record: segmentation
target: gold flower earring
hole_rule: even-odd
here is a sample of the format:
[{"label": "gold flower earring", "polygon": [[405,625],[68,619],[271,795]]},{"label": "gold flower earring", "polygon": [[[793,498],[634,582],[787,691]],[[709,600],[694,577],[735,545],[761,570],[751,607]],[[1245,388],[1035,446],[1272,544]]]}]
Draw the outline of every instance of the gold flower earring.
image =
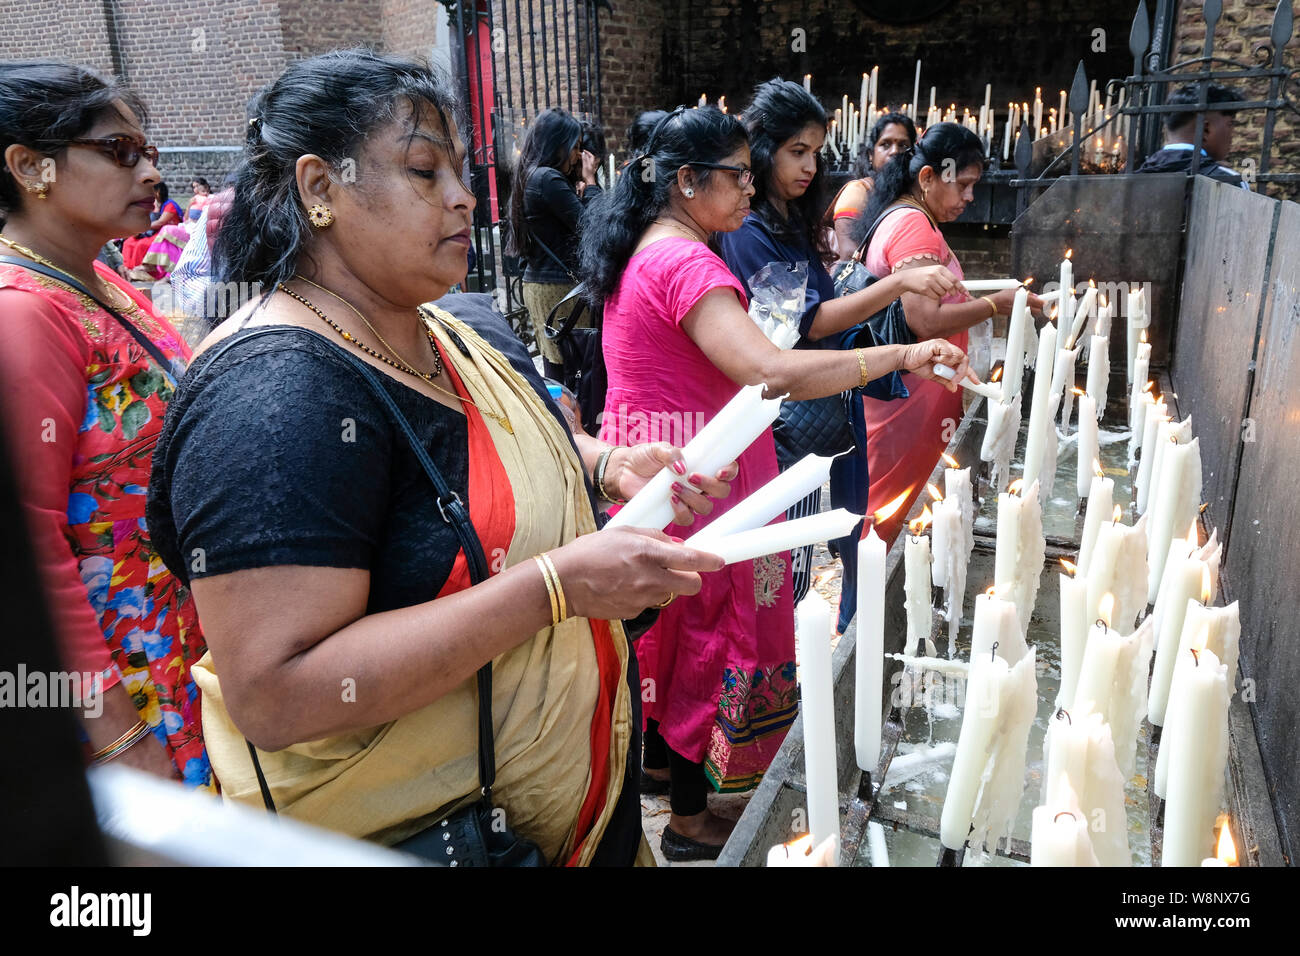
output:
[{"label": "gold flower earring", "polygon": [[35,193],[38,200],[46,200],[49,190],[49,184],[45,182],[41,182],[36,184],[30,183],[25,184],[26,190],[30,193]]},{"label": "gold flower earring", "polygon": [[328,227],[334,223],[334,216],[330,208],[320,203],[316,203],[311,206],[308,211],[308,216],[313,226],[323,229]]}]

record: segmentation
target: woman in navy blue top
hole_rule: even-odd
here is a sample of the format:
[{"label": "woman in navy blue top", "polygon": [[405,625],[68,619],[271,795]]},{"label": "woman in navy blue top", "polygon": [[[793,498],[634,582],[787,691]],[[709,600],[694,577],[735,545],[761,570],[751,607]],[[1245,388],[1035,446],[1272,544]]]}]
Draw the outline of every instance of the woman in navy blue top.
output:
[{"label": "woman in navy blue top", "polygon": [[[760,85],[742,118],[749,134],[755,186],[751,212],[739,230],[718,235],[721,255],[752,298],[749,279],[770,262],[807,263],[808,278],[797,348],[849,348],[872,344],[863,323],[907,290],[940,299],[954,290],[958,279],[943,266],[899,271],[854,294],[838,298],[825,264],[835,259],[817,225],[823,213],[825,172],[820,153],[827,131],[827,113],[799,83],[775,79]],[[865,420],[861,394],[855,389],[846,403],[857,446],[853,454],[838,457],[831,471],[831,505],[865,514],[868,485]],[[845,631],[856,610],[856,547],[861,525],[849,535],[833,542],[844,564],[838,631]],[[899,372],[871,382],[861,393],[882,399],[907,397]],[[811,547],[793,555],[797,601],[805,595],[810,577]],[[788,519],[820,510],[820,490],[788,511]],[[780,461],[783,470],[796,462]]]}]

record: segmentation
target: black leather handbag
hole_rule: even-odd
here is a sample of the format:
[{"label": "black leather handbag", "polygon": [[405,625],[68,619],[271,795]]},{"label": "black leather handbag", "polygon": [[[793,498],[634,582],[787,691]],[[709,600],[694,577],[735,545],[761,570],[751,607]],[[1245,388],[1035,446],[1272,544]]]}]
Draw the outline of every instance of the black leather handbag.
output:
[{"label": "black leather handbag", "polygon": [[[855,328],[858,334],[851,339],[855,347],[867,347],[877,345],[911,345],[919,340],[907,324],[902,302],[899,297]],[[895,205],[886,209],[878,216],[852,257],[835,272],[833,279],[837,297],[853,294],[867,288],[879,279],[866,268],[865,260],[870,244],[878,228],[890,213],[910,207],[904,205]]]},{"label": "black leather handbag", "polygon": [[[583,428],[592,436],[599,432],[598,416],[603,412],[608,384],[601,336],[602,312],[585,298],[585,284],[579,283],[552,309],[546,320],[545,333],[562,357],[562,384],[576,396],[580,408]],[[577,327],[589,310],[592,318],[590,327]],[[570,308],[564,319],[560,318],[566,306]]]},{"label": "black leather handbag", "polygon": [[[492,714],[492,665],[490,661],[477,671],[479,797],[473,804],[445,817],[438,823],[390,847],[453,867],[543,867],[547,865],[539,847],[502,824],[491,802],[495,771],[495,747]],[[338,352],[353,365],[405,435],[417,459],[436,488],[439,512],[456,533],[466,557],[472,587],[489,577],[489,566],[465,504],[446,482],[391,395],[380,384],[373,369],[350,352]],[[253,744],[247,743],[265,806],[273,814],[277,811]],[[219,345],[205,364],[205,370],[228,347],[261,334],[281,331],[276,328],[265,328]]]},{"label": "black leather handbag", "polygon": [[831,457],[853,448],[856,443],[848,411],[848,403],[852,390],[816,399],[783,402],[778,417],[772,427],[778,462],[782,469],[788,468],[810,454]]}]

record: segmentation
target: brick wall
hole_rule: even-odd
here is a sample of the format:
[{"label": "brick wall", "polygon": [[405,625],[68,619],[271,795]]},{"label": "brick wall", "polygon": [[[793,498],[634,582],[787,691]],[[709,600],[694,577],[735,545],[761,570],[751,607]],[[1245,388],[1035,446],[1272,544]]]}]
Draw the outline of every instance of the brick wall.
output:
[{"label": "brick wall", "polygon": [[11,0],[3,5],[0,15],[3,28],[0,32],[0,60],[53,59],[84,65],[108,73],[112,72],[113,64],[105,21],[105,6],[103,0],[67,0],[57,3],[49,3],[38,0]]},{"label": "brick wall", "polygon": [[[1222,15],[1216,27],[1214,51],[1215,55],[1257,65],[1253,50],[1268,41],[1277,0],[1224,0]],[[1300,173],[1300,126],[1293,112],[1284,109],[1277,112],[1270,161],[1270,171],[1281,173]],[[1177,17],[1173,55],[1174,61],[1199,57],[1203,49],[1205,26],[1200,0],[1182,0]],[[1258,164],[1261,155],[1265,115],[1263,109],[1236,114],[1233,147],[1226,164],[1239,170],[1243,169],[1246,159],[1252,159]],[[1234,84],[1245,99],[1262,101],[1268,98],[1268,80],[1260,79]],[[1295,200],[1300,198],[1300,185],[1279,185],[1260,190],[1270,195]],[[1293,36],[1286,48],[1284,61],[1293,67],[1300,66],[1300,37]]]},{"label": "brick wall", "polygon": [[446,32],[447,15],[445,7],[436,0],[381,0],[379,13],[380,39],[381,48],[390,53],[429,60],[440,36]]},{"label": "brick wall", "polygon": [[[610,147],[622,158],[627,127],[640,111],[675,106],[674,90],[680,87],[682,45],[679,14],[673,3],[650,0],[624,0],[614,4],[614,13],[601,12],[601,81],[604,124]],[[729,64],[721,71],[725,73],[736,65]]]},{"label": "brick wall", "polygon": [[308,57],[334,49],[355,46],[382,46],[383,31],[380,0],[278,0],[279,18],[285,54],[291,58]]}]

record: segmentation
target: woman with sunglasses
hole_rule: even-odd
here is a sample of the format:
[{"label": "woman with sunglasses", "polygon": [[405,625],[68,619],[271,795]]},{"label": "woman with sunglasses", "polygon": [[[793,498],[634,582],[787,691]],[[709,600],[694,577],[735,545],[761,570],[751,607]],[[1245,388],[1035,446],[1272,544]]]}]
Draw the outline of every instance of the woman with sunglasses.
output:
[{"label": "woman with sunglasses", "polygon": [[[825,172],[821,154],[828,124],[824,109],[799,83],[775,79],[759,86],[741,118],[748,132],[755,177],[752,210],[739,230],[719,237],[723,259],[751,297],[750,278],[768,263],[805,264],[808,275],[800,325],[804,335],[798,347],[849,347],[861,343],[858,326],[905,292],[938,299],[956,289],[957,279],[942,265],[893,274],[857,293],[836,299],[834,284],[825,265],[834,258],[816,224],[824,203]],[[832,506],[864,515],[867,507],[867,439],[862,402],[863,394],[885,401],[907,396],[899,376],[888,376],[847,394],[843,413],[853,428],[855,443],[854,455],[838,457],[832,467],[830,489]],[[856,587],[856,532],[833,543],[844,564],[838,630],[842,632],[854,615]],[[811,561],[812,545],[793,553],[795,604],[806,595],[812,575]],[[805,436],[795,434],[777,448],[781,469],[795,465]],[[787,511],[787,520],[820,512],[820,488]]]},{"label": "woman with sunglasses", "polygon": [[201,733],[198,691],[189,668],[206,652],[190,593],[163,567],[145,527],[145,494],[149,484],[151,457],[176,380],[190,355],[184,341],[135,289],[94,259],[107,239],[145,229],[154,201],[157,150],[143,142],[144,107],[131,92],[84,68],[48,63],[0,64],[0,218],[0,315],[4,315],[0,378],[12,459],[20,464],[21,491],[65,665],[100,684],[96,702],[82,703],[89,752],[97,762],[115,760],[198,787],[210,787],[211,773]]},{"label": "woman with sunglasses", "polygon": [[[662,438],[683,445],[687,424],[710,421],[742,385],[766,383],[768,393],[799,399],[833,395],[905,369],[927,378],[938,361],[968,373],[964,353],[944,341],[904,347],[780,351],[747,315],[745,289],[708,245],[713,234],[738,230],[749,213],[754,188],[746,130],[736,118],[710,107],[676,110],[662,118],[615,187],[586,214],[581,248],[583,271],[595,299],[604,304],[603,344],[609,382],[601,437],[619,444]],[[798,711],[789,556],[786,552],[734,564],[704,577],[700,594],[673,600],[637,644],[647,722],[643,788],[671,787],[672,814],[661,845],[671,860],[716,858],[732,826],[707,810],[707,789],[740,791],[757,785]],[[777,464],[770,429],[740,456],[736,493],[710,513],[717,516],[777,475]],[[682,473],[675,493],[690,494],[704,476]],[[683,434],[655,432],[664,425]],[[697,517],[692,532],[708,523]]]}]

